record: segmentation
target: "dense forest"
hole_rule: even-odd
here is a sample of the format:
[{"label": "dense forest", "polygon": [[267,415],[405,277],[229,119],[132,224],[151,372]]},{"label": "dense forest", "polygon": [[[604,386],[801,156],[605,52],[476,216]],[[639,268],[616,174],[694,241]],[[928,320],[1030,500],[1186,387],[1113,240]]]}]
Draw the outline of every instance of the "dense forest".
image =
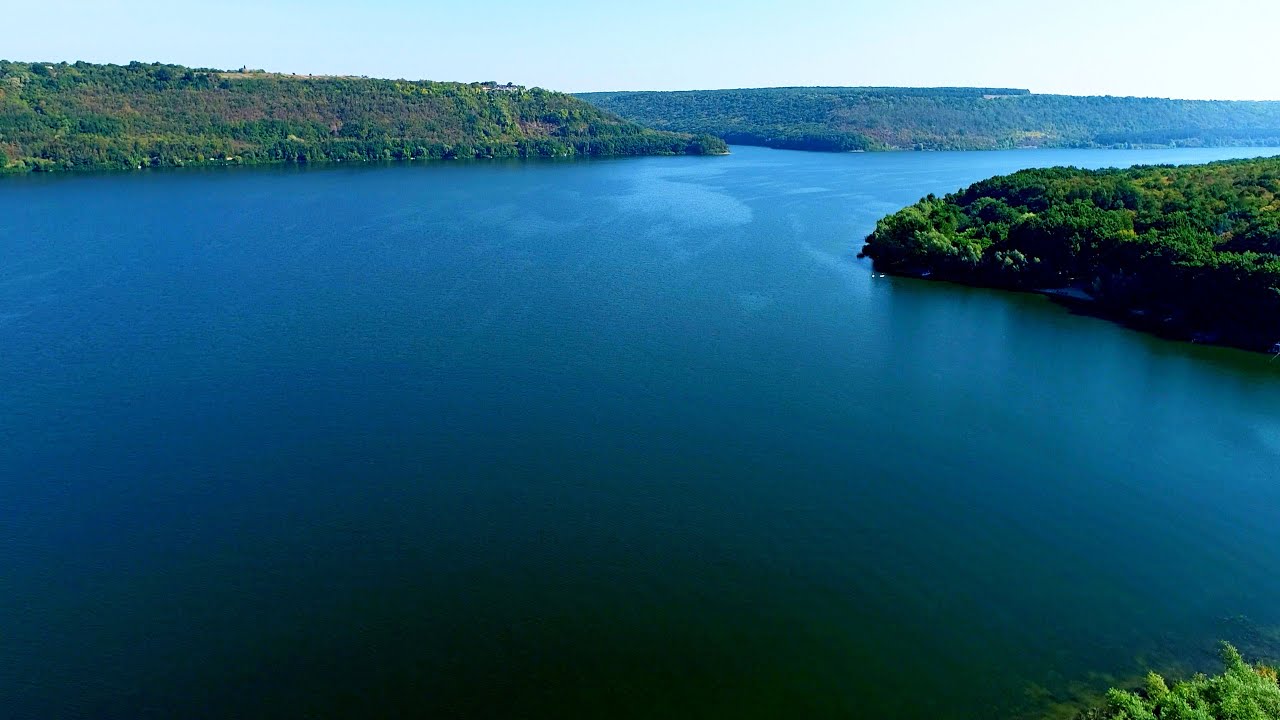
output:
[{"label": "dense forest", "polygon": [[0,61],[0,169],[13,172],[86,168],[130,168],[208,163],[298,162],[390,159],[724,153],[724,143],[713,137],[655,131],[621,119],[564,93],[492,83],[459,83],[278,75],[259,71],[225,72],[172,65],[133,63],[126,65],[19,63]]},{"label": "dense forest", "polygon": [[578,95],[601,108],[654,128],[716,135],[730,143],[794,149],[826,151],[1005,149],[1027,147],[1100,147],[1240,145],[1280,145],[1280,102],[1189,101],[1143,98],[1037,95],[1021,89],[987,88],[835,88],[815,87],[669,92],[609,92]]},{"label": "dense forest", "polygon": [[1277,720],[1280,716],[1280,689],[1275,668],[1262,665],[1253,666],[1245,662],[1234,647],[1225,643],[1221,651],[1225,667],[1221,674],[1213,676],[1198,675],[1170,686],[1163,677],[1154,673],[1148,675],[1143,688],[1137,692],[1112,689],[1102,706],[1084,711],[1079,720]]},{"label": "dense forest", "polygon": [[1070,288],[1082,297],[1093,298],[1093,307],[1150,330],[1263,350],[1280,341],[1280,161],[1279,157],[1188,166],[1155,166],[1091,171],[1072,168],[1033,169],[987,180],[944,198],[929,197],[879,221],[862,251],[881,269],[989,286],[1032,289]]}]

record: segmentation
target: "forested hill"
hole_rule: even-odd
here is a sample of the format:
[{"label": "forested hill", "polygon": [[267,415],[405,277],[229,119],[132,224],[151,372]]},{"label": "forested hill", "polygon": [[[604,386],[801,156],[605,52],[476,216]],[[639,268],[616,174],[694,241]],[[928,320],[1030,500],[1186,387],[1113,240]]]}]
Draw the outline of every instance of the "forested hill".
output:
[{"label": "forested hill", "polygon": [[1028,170],[987,180],[944,198],[928,197],[880,221],[862,251],[880,269],[982,285],[1031,289],[1070,288],[1073,294],[1092,297],[1099,311],[1156,332],[1265,350],[1280,342],[1280,157],[1177,167],[1160,166],[1094,171],[1066,168]]},{"label": "forested hill", "polygon": [[1192,146],[1211,145],[1280,145],[1280,102],[1191,101],[1139,98],[1038,95],[1025,90],[993,88],[837,88],[815,87],[666,92],[584,93],[579,97],[628,119],[660,129],[713,134],[731,143],[806,150],[835,151],[907,149],[957,150],[1032,147]]},{"label": "forested hill", "polygon": [[655,131],[617,117],[567,94],[508,85],[280,75],[261,72],[224,72],[173,65],[133,63],[126,65],[20,63],[0,61],[0,169],[11,171],[168,166],[201,163],[589,155],[694,154],[725,152],[724,143],[715,138]]}]

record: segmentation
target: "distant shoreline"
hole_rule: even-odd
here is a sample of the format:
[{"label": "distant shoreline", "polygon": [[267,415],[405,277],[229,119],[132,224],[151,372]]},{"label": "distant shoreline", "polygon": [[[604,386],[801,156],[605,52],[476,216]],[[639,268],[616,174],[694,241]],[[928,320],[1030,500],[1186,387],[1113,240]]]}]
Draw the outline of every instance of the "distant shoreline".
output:
[{"label": "distant shoreline", "polygon": [[578,93],[579,98],[634,122],[658,129],[711,134],[728,143],[824,152],[908,150],[998,150],[1028,148],[1119,149],[1253,146],[1280,146],[1280,101],[1229,101],[1039,94],[1023,89],[947,87],[941,88],[883,87],[781,87],[686,91],[642,91]]},{"label": "distant shoreline", "polygon": [[181,164],[133,167],[87,166],[55,170],[45,170],[0,168],[0,178],[26,177],[83,176],[102,174],[144,174],[150,172],[167,172],[202,169],[207,170],[245,168],[329,168],[339,166],[403,166],[413,164],[427,165],[484,164],[499,162],[521,162],[550,163],[621,160],[661,157],[726,157],[733,154],[727,150],[722,152],[706,153],[699,155],[664,154],[632,155],[496,156],[453,158],[436,158],[432,157],[375,159],[321,159],[302,162],[285,160],[227,161],[194,161]]},{"label": "distant shoreline", "polygon": [[914,147],[883,147],[851,149],[829,149],[818,147],[802,147],[789,143],[772,144],[765,142],[749,142],[738,140],[726,140],[726,144],[730,146],[758,147],[770,149],[835,154],[896,153],[963,152],[997,152],[1063,150],[1145,151],[1245,148],[1275,149],[1280,155],[1280,141],[1259,143],[1245,141],[1229,143],[1190,145],[1168,144],[1122,145],[1049,145],[1041,146],[912,148]]}]

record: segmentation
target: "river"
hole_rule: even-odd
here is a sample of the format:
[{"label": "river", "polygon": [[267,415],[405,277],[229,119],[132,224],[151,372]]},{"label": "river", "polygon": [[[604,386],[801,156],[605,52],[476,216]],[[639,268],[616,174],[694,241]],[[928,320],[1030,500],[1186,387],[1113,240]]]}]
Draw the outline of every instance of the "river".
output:
[{"label": "river", "polygon": [[1236,640],[1247,653],[1280,619],[1280,365],[1263,355],[1165,341],[1071,312],[1042,297],[880,276],[855,254],[878,218],[922,197],[1025,166],[1196,162],[1276,151],[1218,150],[824,154],[735,147],[732,156],[197,170],[4,179],[0,184],[0,640],[0,694],[11,718],[326,717],[803,717],[992,718],[1031,713],[1155,666],[1212,670],[1215,640]]}]

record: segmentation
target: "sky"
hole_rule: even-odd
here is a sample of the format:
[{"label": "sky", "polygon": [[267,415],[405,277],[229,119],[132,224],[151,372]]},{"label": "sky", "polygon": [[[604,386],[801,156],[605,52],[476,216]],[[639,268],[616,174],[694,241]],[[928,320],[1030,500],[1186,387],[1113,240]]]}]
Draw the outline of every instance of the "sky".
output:
[{"label": "sky", "polygon": [[806,85],[953,86],[1016,87],[1043,93],[1280,100],[1275,34],[1280,30],[1280,0],[1074,0],[1067,2],[992,0],[895,0],[888,2],[820,0],[772,0],[620,2],[577,0],[536,3],[525,0],[306,0],[226,0],[216,3],[176,3],[171,0],[44,0],[12,3],[3,13],[9,28],[44,28],[38,32],[8,32],[0,43],[0,59],[31,61],[161,61],[199,67],[236,68],[246,65],[271,71],[417,79],[509,82],[566,91],[699,89]]}]

